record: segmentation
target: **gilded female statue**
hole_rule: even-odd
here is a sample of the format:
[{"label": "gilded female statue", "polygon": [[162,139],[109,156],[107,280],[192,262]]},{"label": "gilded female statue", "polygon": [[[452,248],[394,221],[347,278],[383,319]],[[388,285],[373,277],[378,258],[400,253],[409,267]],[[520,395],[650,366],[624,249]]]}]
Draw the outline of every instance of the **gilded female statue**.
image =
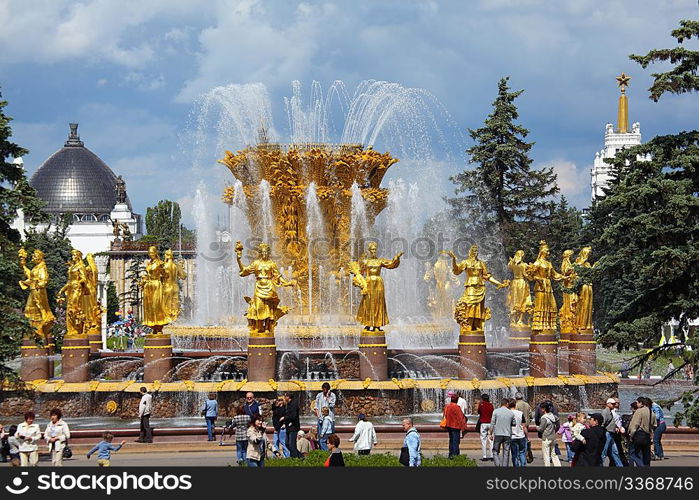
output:
[{"label": "gilded female statue", "polygon": [[[575,311],[578,299],[577,294],[563,292],[563,303],[559,311],[559,316],[561,332],[570,333],[574,327]],[[576,277],[573,266],[570,260],[573,254],[573,250],[565,250],[563,254],[560,272],[563,277],[562,283],[564,287],[571,288],[574,284]]]},{"label": "gilded female statue", "polygon": [[169,323],[169,319],[165,307],[163,297],[163,282],[166,277],[163,262],[159,257],[155,246],[150,246],[148,252],[149,259],[145,262],[145,273],[141,280],[140,285],[143,292],[143,305],[144,315],[142,323],[152,329],[155,334],[161,333],[163,326]]},{"label": "gilded female statue", "polygon": [[30,290],[24,312],[37,336],[43,337],[44,341],[47,341],[50,329],[55,319],[49,305],[46,288],[49,281],[49,275],[43,252],[37,249],[32,253],[32,260],[34,267],[30,270],[26,265],[27,252],[23,249],[19,249],[20,264],[26,278],[18,283],[23,290]]},{"label": "gilded female statue", "polygon": [[372,331],[383,331],[381,327],[388,325],[389,321],[385,299],[385,290],[383,280],[380,274],[382,268],[395,269],[400,265],[400,259],[404,252],[400,252],[391,260],[377,258],[377,244],[373,241],[367,246],[368,256],[363,255],[359,262],[359,269],[366,283],[359,306],[356,319],[360,323],[365,326],[365,330]]},{"label": "gilded female statue", "polygon": [[553,292],[551,281],[552,279],[558,281],[562,280],[563,276],[556,272],[548,259],[550,251],[546,242],[542,240],[540,244],[539,252],[536,261],[528,266],[528,273],[534,282],[534,303],[532,317],[532,331],[555,331],[557,326],[556,322],[557,318],[557,304]]},{"label": "gilded female statue", "polygon": [[187,275],[183,267],[184,261],[175,262],[173,252],[171,249],[165,251],[164,257],[165,261],[163,266],[165,274],[163,286],[163,300],[167,315],[170,323],[176,321],[179,316],[180,312],[179,285],[177,281],[185,279]]},{"label": "gilded female statue", "polygon": [[86,284],[88,293],[86,298],[87,306],[87,311],[88,329],[95,333],[99,333],[101,326],[101,316],[103,311],[97,299],[98,275],[98,270],[93,253],[88,253],[85,259],[88,263],[85,267],[86,275]]},{"label": "gilded female statue", "polygon": [[513,278],[510,284],[508,296],[507,300],[510,313],[510,326],[523,327],[529,326],[529,318],[526,317],[532,312],[532,303],[527,273],[527,264],[523,261],[524,254],[524,250],[517,250],[512,258],[509,259],[508,268],[513,274]]},{"label": "gilded female statue", "polygon": [[462,331],[483,331],[485,321],[491,317],[490,308],[484,307],[486,290],[485,283],[489,282],[496,285],[498,289],[509,286],[509,281],[499,282],[488,272],[485,262],[478,259],[478,245],[472,245],[467,258],[459,263],[453,251],[442,251],[452,257],[452,271],[455,276],[465,272],[466,276],[464,287],[464,293],[458,301],[455,310],[455,318],[461,327]]},{"label": "gilded female statue", "polygon": [[245,267],[242,262],[243,244],[238,240],[235,248],[237,260],[240,271],[240,276],[243,277],[254,274],[256,279],[254,297],[244,297],[249,306],[246,314],[251,334],[269,334],[273,335],[275,326],[278,320],[288,312],[289,307],[279,306],[280,300],[277,293],[277,287],[284,286],[296,286],[295,280],[288,281],[284,279],[276,264],[270,257],[270,248],[268,244],[262,242],[258,247],[259,257]]},{"label": "gilded female statue", "polygon": [[73,249],[71,253],[71,258],[68,263],[67,282],[58,293],[59,300],[61,303],[65,302],[66,318],[66,336],[71,337],[79,336],[87,333],[86,324],[90,324],[88,316],[90,312],[86,269],[82,257],[82,253],[78,250]]},{"label": "gilded female statue", "polygon": [[[575,330],[592,330],[592,303],[593,297],[592,284],[583,284],[578,294],[578,300],[576,308],[575,321]],[[575,265],[587,268],[593,267],[588,260],[591,254],[591,247],[587,246],[582,249],[575,261]]]},{"label": "gilded female statue", "polygon": [[446,255],[441,253],[432,267],[429,263],[425,263],[425,273],[422,279],[432,285],[429,290],[428,305],[432,312],[435,319],[441,319],[447,317],[452,313],[454,305],[454,295],[453,291],[459,284],[459,280],[451,272]]}]

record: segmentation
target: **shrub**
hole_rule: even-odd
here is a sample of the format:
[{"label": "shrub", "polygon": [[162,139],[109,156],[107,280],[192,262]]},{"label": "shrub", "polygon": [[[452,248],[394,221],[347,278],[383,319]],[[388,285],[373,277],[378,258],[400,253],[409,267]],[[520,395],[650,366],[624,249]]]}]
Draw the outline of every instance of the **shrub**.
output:
[{"label": "shrub", "polygon": [[[398,460],[398,457],[390,453],[380,453],[362,456],[351,453],[343,453],[344,462],[347,467],[402,467]],[[322,467],[328,456],[328,452],[320,450],[312,450],[305,459],[294,458],[280,459],[270,459],[265,461],[265,467]],[[450,459],[444,456],[436,455],[432,457],[423,458],[422,462],[422,466],[429,467],[476,467],[476,462],[466,456],[460,456]]]}]

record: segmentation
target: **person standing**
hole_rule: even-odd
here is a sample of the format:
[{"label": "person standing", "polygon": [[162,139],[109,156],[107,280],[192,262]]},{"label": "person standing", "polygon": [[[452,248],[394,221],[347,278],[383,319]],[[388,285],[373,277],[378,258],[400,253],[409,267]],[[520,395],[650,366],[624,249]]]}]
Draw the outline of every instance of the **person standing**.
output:
[{"label": "person standing", "polygon": [[344,467],[345,465],[342,453],[339,448],[340,444],[340,439],[336,434],[332,434],[327,438],[328,446],[328,450],[331,452],[324,464],[325,467]]},{"label": "person standing", "polygon": [[467,416],[468,410],[468,404],[464,398],[457,392],[451,390],[447,392],[447,402],[451,401],[452,396],[456,395],[457,399],[456,404],[460,407],[464,415]]},{"label": "person standing", "polygon": [[551,466],[552,464],[557,467],[562,467],[557,454],[555,452],[555,440],[558,422],[559,422],[558,416],[553,413],[552,405],[548,403],[542,403],[541,408],[543,413],[540,418],[540,425],[537,425],[537,431],[541,433],[542,445],[542,453],[544,462],[544,466]]},{"label": "person standing", "polygon": [[515,397],[516,403],[515,408],[523,413],[523,418],[525,426],[525,435],[527,442],[526,441],[525,457],[529,458],[530,462],[533,461],[533,456],[531,448],[531,443],[528,436],[528,429],[531,424],[532,420],[532,411],[531,407],[528,402],[524,400],[523,394],[520,392],[516,392]]},{"label": "person standing", "polygon": [[516,404],[515,400],[509,400],[508,408],[514,413],[514,424],[512,427],[511,442],[510,447],[512,458],[513,467],[526,467],[526,460],[527,443],[526,428],[524,421],[524,416],[522,411],[516,409]]},{"label": "person standing", "polygon": [[622,464],[626,467],[630,465],[628,461],[627,454],[624,447],[624,443],[627,437],[627,432],[626,427],[623,422],[622,416],[619,411],[620,406],[620,402],[619,398],[614,398],[615,401],[614,408],[612,408],[612,414],[617,428],[617,432],[613,434],[613,436]]},{"label": "person standing", "polygon": [[504,398],[500,407],[493,412],[489,432],[492,438],[493,446],[493,458],[496,466],[504,467],[509,465],[510,455],[510,449],[512,433],[512,427],[516,425],[514,413],[508,408],[510,399]]},{"label": "person standing", "polygon": [[479,417],[478,420],[478,424],[480,427],[480,438],[482,446],[482,457],[481,461],[493,461],[491,435],[490,431],[492,415],[494,410],[492,403],[490,403],[488,394],[482,394],[476,411]]},{"label": "person standing", "polygon": [[606,406],[601,414],[604,420],[602,424],[606,432],[605,439],[605,443],[601,458],[604,464],[604,459],[609,455],[610,464],[619,467],[623,466],[615,440],[613,435],[618,432],[617,423],[614,417],[613,413],[616,403],[615,398],[608,398],[606,402]]},{"label": "person standing", "polygon": [[450,402],[445,406],[443,414],[445,425],[449,438],[449,450],[448,457],[451,458],[460,454],[460,439],[465,434],[466,428],[466,422],[464,414],[461,408],[458,404],[458,396],[454,393],[452,393]]},{"label": "person standing", "polygon": [[328,443],[327,439],[332,433],[333,424],[328,407],[323,407],[321,413],[321,417],[319,421],[319,437],[320,449],[326,451],[328,450]]},{"label": "person standing", "polygon": [[586,466],[597,467],[602,465],[602,454],[606,441],[606,432],[603,426],[604,418],[601,414],[595,413],[590,416],[589,423],[589,428],[583,429],[580,433],[583,440],[583,449],[576,455],[575,462],[575,466]]},{"label": "person standing", "polygon": [[636,466],[650,466],[651,456],[651,443],[654,430],[656,426],[656,417],[649,405],[645,404],[650,400],[640,396],[637,400],[637,408],[633,415],[629,427],[629,435],[633,444],[633,450],[631,454],[632,459]]},{"label": "person standing", "polygon": [[263,467],[266,456],[267,444],[266,435],[265,437],[266,428],[261,416],[258,413],[251,421],[246,432],[248,444],[246,454],[246,459],[248,467]]},{"label": "person standing", "polygon": [[291,458],[303,458],[296,447],[297,441],[297,436],[300,429],[300,411],[298,402],[294,399],[292,397],[290,393],[285,393],[286,413],[284,420],[287,434],[286,437],[286,444]]},{"label": "person standing", "polygon": [[254,393],[250,392],[246,392],[245,401],[244,406],[245,412],[251,419],[255,415],[261,415],[260,407],[259,403],[255,400]]},{"label": "person standing", "polygon": [[321,392],[316,395],[315,400],[314,408],[313,410],[318,421],[318,428],[319,436],[321,433],[321,423],[323,419],[322,410],[323,408],[327,407],[329,411],[329,415],[332,425],[332,432],[334,432],[334,414],[336,402],[336,395],[331,391],[331,387],[328,382],[324,382],[321,387]]},{"label": "person standing", "polygon": [[347,441],[354,442],[354,449],[358,455],[369,455],[373,446],[377,444],[377,436],[373,424],[365,419],[367,418],[363,412],[358,415],[358,422],[355,427],[354,435]]},{"label": "person standing", "polygon": [[63,466],[63,451],[67,444],[70,434],[68,425],[62,419],[62,413],[60,409],[56,408],[50,411],[50,420],[45,429],[44,437],[48,444],[51,460],[53,466]]},{"label": "person standing", "polygon": [[18,425],[10,425],[9,432],[7,438],[9,447],[9,451],[8,449],[10,463],[12,467],[20,467],[20,459],[19,448],[20,444],[18,439],[16,435]]},{"label": "person standing", "polygon": [[22,467],[35,467],[38,462],[38,443],[41,438],[41,433],[39,425],[34,423],[35,417],[34,412],[29,411],[24,414],[24,422],[20,423],[17,427],[16,435],[19,441],[19,448],[20,462]]},{"label": "person standing", "polygon": [[283,396],[279,395],[272,404],[272,423],[274,430],[273,440],[272,444],[274,452],[278,457],[288,458],[290,454],[286,444],[286,429],[284,425],[286,410],[286,404]]},{"label": "person standing", "polygon": [[574,424],[575,416],[574,414],[569,414],[567,418],[567,422],[563,423],[560,427],[557,433],[561,435],[562,442],[563,442],[566,448],[567,456],[566,462],[572,463],[574,457],[573,446],[573,441],[574,441],[572,428]]},{"label": "person standing", "polygon": [[236,460],[239,466],[242,466],[246,464],[246,457],[248,444],[247,429],[252,419],[247,414],[243,405],[239,404],[236,408],[236,416],[234,416],[231,423],[231,427],[235,429],[236,449]]},{"label": "person standing", "polygon": [[655,416],[657,425],[653,434],[653,439],[655,460],[663,460],[665,457],[661,441],[663,434],[667,429],[662,408],[655,402],[651,402],[651,409]]},{"label": "person standing", "polygon": [[119,451],[126,442],[122,440],[119,445],[112,445],[113,435],[111,432],[103,432],[103,440],[92,448],[87,454],[87,458],[89,459],[93,453],[98,452],[98,467],[109,467],[111,464],[110,460],[112,451]]},{"label": "person standing", "polygon": [[407,449],[408,455],[408,467],[417,467],[421,465],[421,439],[419,434],[413,423],[412,418],[407,417],[402,420],[403,429],[406,433],[403,444],[403,447]]},{"label": "person standing", "polygon": [[215,441],[215,424],[218,414],[218,404],[216,398],[216,394],[212,392],[213,393],[209,393],[208,398],[205,402],[201,412],[205,418],[207,427],[208,441]]},{"label": "person standing", "polygon": [[140,429],[139,437],[135,442],[144,443],[153,443],[152,430],[149,423],[152,409],[152,395],[148,393],[147,388],[143,385],[140,389],[142,396],[139,405]]}]

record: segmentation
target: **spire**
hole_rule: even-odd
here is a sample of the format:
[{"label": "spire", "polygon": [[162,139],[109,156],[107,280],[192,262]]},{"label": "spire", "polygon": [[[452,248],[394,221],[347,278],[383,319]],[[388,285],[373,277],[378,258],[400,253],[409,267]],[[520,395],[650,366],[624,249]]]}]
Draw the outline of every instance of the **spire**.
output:
[{"label": "spire", "polygon": [[630,77],[622,72],[616,79],[621,92],[618,102],[618,133],[628,133],[628,100],[624,89],[629,85]]},{"label": "spire", "polygon": [[81,147],[85,144],[81,141],[77,131],[78,127],[78,123],[70,123],[70,133],[67,140],[63,146],[70,147]]}]

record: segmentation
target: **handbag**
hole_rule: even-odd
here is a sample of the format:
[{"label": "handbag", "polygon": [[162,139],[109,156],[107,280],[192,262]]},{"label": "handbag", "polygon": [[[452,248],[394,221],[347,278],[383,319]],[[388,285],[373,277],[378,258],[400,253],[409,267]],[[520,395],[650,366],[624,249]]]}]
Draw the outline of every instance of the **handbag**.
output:
[{"label": "handbag", "polygon": [[446,429],[447,425],[447,421],[446,417],[443,417],[440,423],[440,428],[445,429]]},{"label": "handbag", "polygon": [[651,439],[649,433],[642,429],[638,429],[635,433],[632,440],[635,446],[642,447],[650,445]]},{"label": "handbag", "polygon": [[62,455],[63,459],[69,459],[72,457],[73,453],[71,449],[68,444],[68,440],[65,440],[65,445],[62,451]]},{"label": "handbag", "polygon": [[527,449],[526,460],[528,464],[531,464],[534,460],[531,444],[531,443],[528,439],[527,442]]},{"label": "handbag", "polygon": [[399,459],[399,463],[403,465],[404,466],[409,466],[410,464],[410,460],[408,447],[405,446],[401,448]]}]

